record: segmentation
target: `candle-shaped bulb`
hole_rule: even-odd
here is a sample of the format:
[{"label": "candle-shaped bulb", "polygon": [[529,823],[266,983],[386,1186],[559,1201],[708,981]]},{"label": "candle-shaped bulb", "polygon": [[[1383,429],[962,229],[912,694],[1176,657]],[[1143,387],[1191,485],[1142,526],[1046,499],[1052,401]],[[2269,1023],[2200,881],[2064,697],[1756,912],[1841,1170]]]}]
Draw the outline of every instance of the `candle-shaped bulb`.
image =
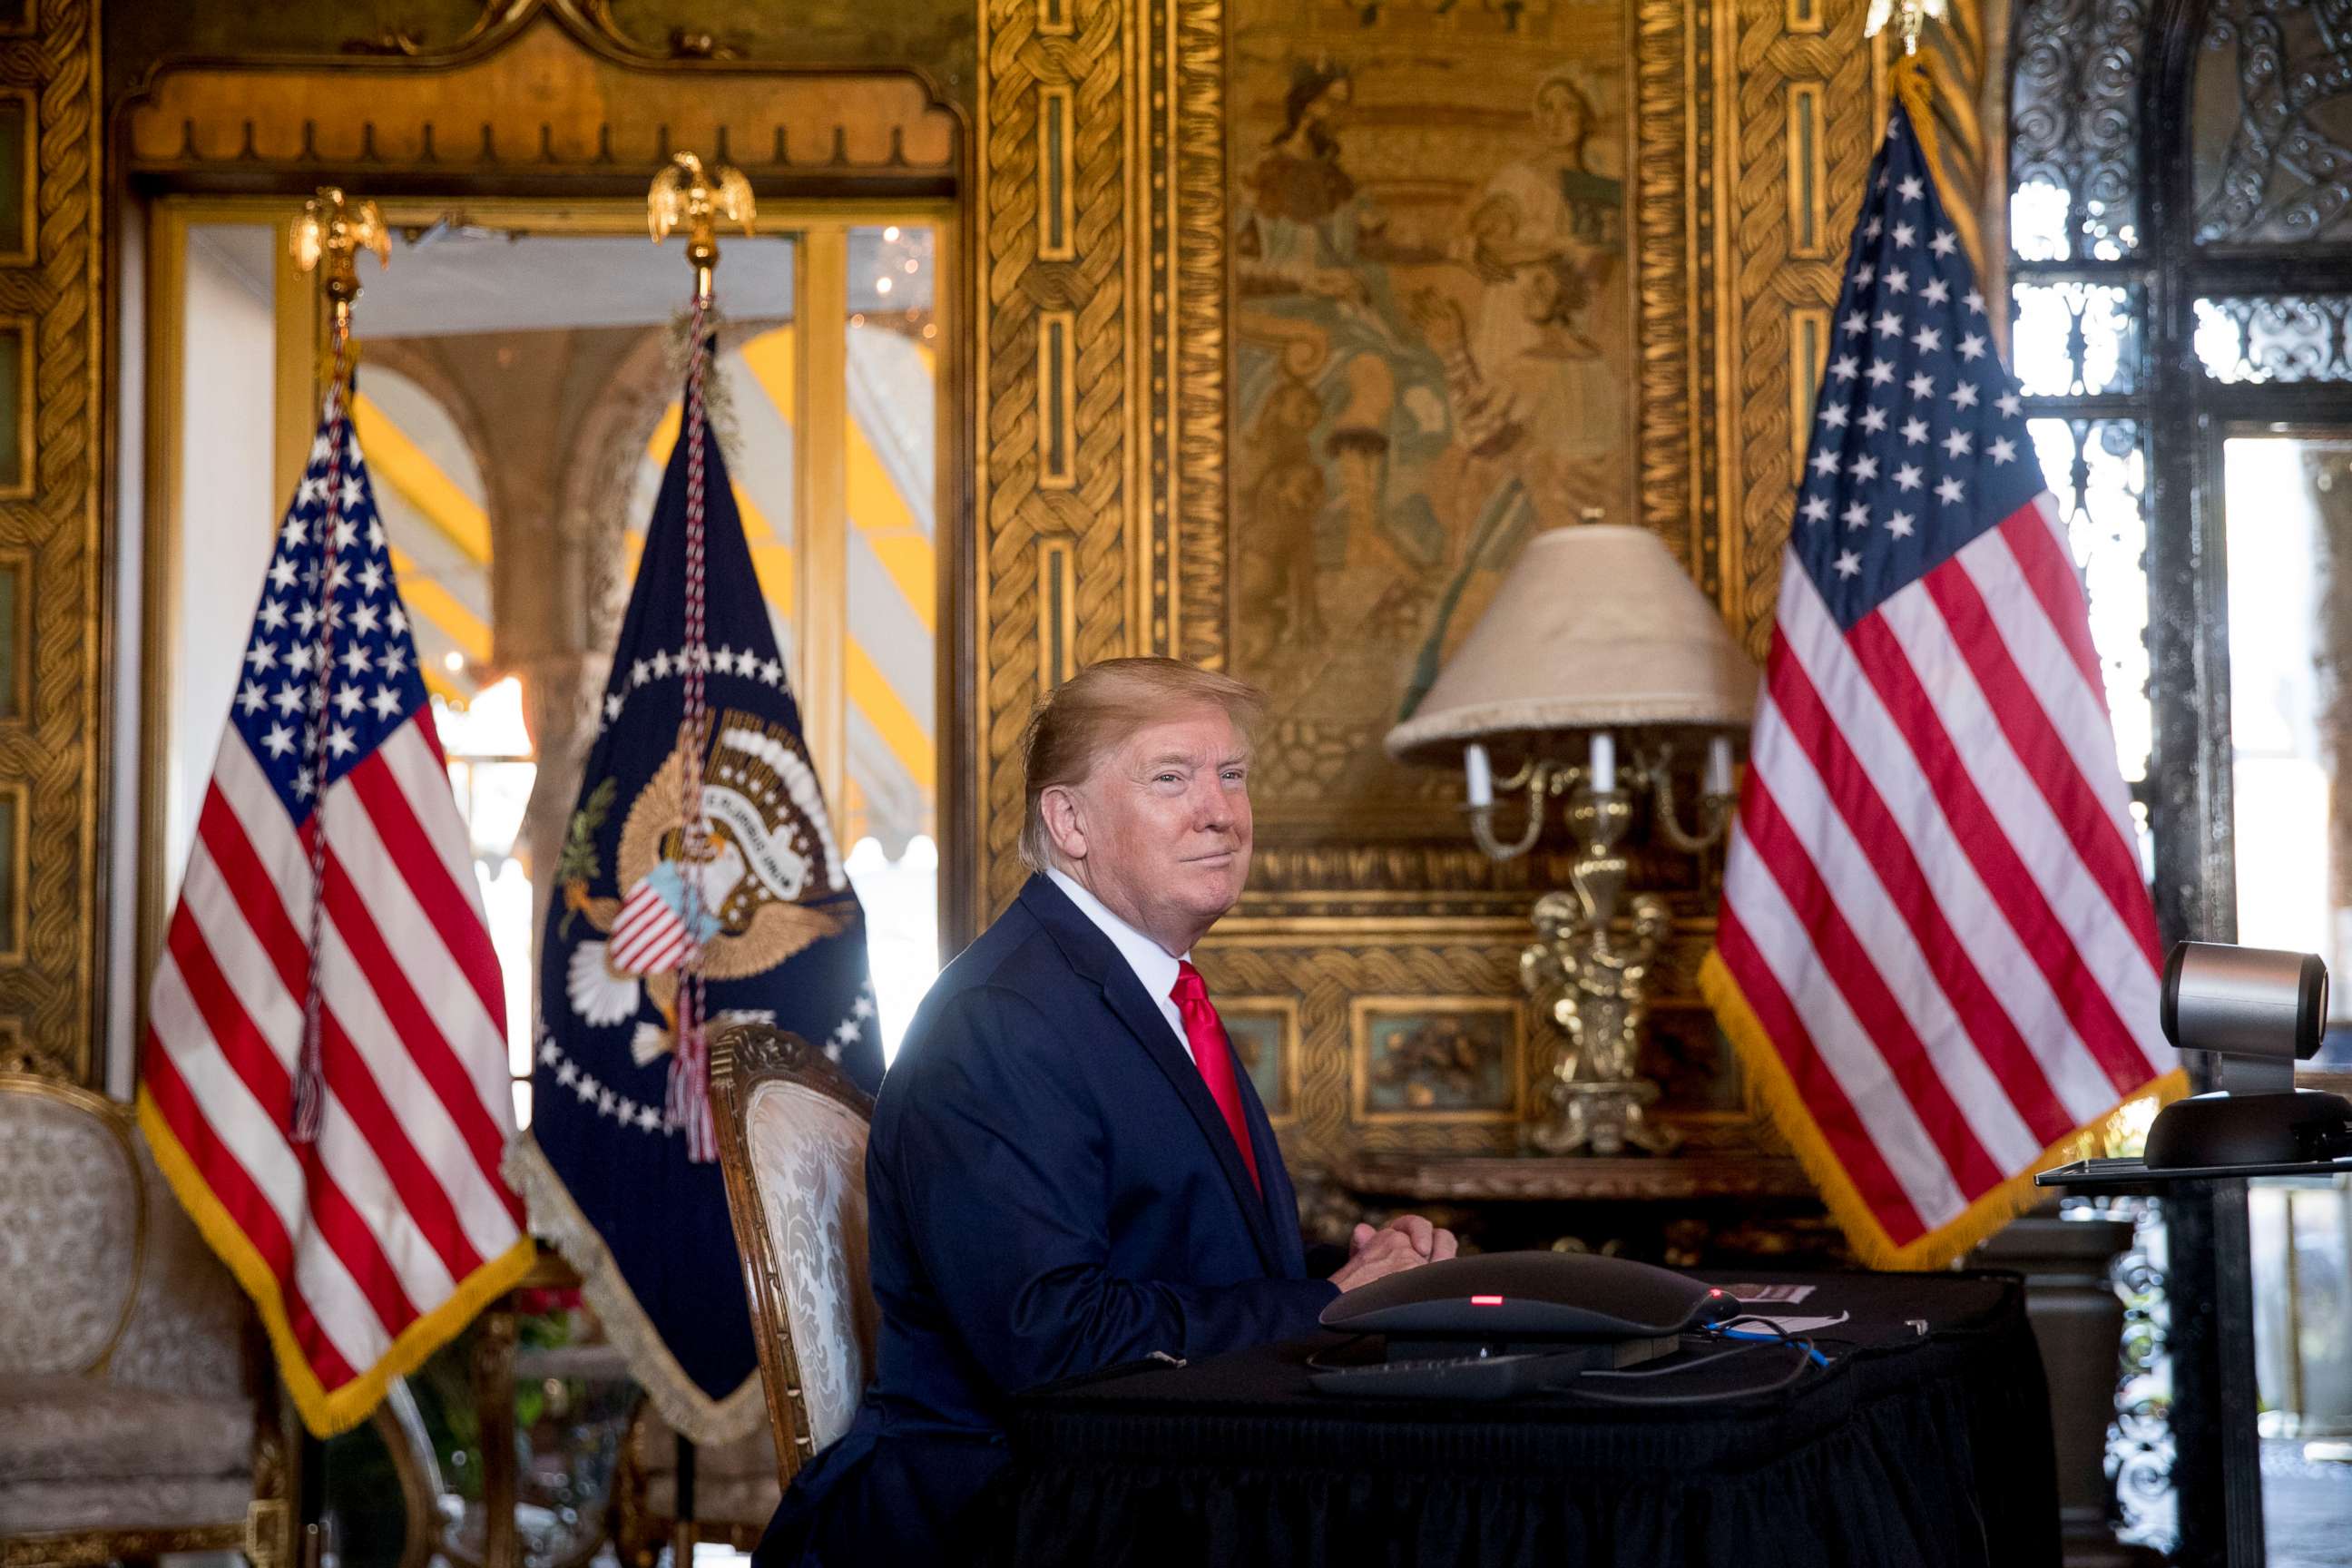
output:
[{"label": "candle-shaped bulb", "polygon": [[1595,793],[1604,794],[1613,792],[1617,786],[1615,752],[1613,736],[1607,731],[1597,731],[1591,737],[1589,756],[1590,767],[1589,787]]},{"label": "candle-shaped bulb", "polygon": [[1715,796],[1727,796],[1732,791],[1732,766],[1730,740],[1727,735],[1717,734],[1710,739],[1704,781],[1704,794]]},{"label": "candle-shaped bulb", "polygon": [[1465,763],[1467,803],[1473,808],[1492,806],[1493,802],[1493,787],[1490,760],[1484,745],[1473,742],[1465,750]]}]

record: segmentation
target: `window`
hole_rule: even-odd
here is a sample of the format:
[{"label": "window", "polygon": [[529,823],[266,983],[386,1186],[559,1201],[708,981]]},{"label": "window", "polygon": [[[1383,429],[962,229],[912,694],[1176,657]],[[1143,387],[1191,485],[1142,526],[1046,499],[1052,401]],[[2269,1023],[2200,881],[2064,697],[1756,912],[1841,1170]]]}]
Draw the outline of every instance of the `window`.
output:
[{"label": "window", "polygon": [[[2352,579],[2339,570],[2352,538],[2352,157],[2342,132],[2352,52],[2330,16],[2288,0],[2185,0],[2143,7],[2092,0],[2022,0],[2012,21],[2010,131],[2014,355],[2049,479],[2068,508],[2163,933],[2319,952],[2339,976],[2336,1016],[2352,1019],[2352,704],[2340,677],[2352,655]],[[2253,1455],[2213,1420],[2234,1361],[2217,1347],[2233,1308],[2183,1313],[2170,1345],[2164,1289],[2200,1302],[2253,1300],[2259,1387],[2229,1397],[2263,1405],[2267,1434],[2350,1417],[2340,1343],[2311,1327],[2342,1324],[2341,1295],[2297,1268],[2304,1242],[2352,1215],[2346,1191],[2286,1195],[2258,1184],[2252,1195],[2252,1276],[2228,1195],[2172,1194],[2121,1277],[2135,1316],[2109,1452],[2127,1539],[2205,1558],[2221,1555],[2221,1481],[2258,1486]],[[2165,1416],[2177,1385],[2182,1406],[2198,1405],[2175,1437]]]}]

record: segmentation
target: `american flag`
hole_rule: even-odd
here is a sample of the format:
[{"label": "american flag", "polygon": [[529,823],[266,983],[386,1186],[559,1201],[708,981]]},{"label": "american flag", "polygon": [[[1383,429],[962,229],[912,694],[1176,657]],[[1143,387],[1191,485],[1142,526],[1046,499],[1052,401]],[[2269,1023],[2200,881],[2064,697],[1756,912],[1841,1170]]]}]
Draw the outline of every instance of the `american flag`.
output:
[{"label": "american flag", "polygon": [[[142,1125],[174,1192],[260,1309],[284,1378],[309,1427],[323,1436],[363,1419],[393,1376],[414,1368],[529,1268],[533,1249],[499,1163],[514,1131],[500,976],[366,469],[339,389],[330,395],[304,477],[279,529],[176,909],[153,976],[139,1096]],[[303,1100],[315,1106],[314,1138],[299,1130]]]},{"label": "american flag", "polygon": [[2030,1178],[2132,1097],[2179,1088],[2177,1056],[2159,1037],[2158,943],[2081,586],[2060,515],[2030,444],[2019,389],[1992,348],[1985,299],[1943,206],[1906,110],[1897,103],[1857,221],[1782,571],[1777,624],[1727,863],[1719,931],[1702,984],[1756,1085],[1862,1258],[1876,1266],[1937,1267],[2032,1202]]}]

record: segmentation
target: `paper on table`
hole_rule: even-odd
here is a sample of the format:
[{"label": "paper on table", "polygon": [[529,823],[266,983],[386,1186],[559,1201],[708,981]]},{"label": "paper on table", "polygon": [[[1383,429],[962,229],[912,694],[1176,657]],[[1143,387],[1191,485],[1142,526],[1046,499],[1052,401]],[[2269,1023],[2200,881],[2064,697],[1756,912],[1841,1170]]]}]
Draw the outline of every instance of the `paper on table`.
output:
[{"label": "paper on table", "polygon": [[1779,1283],[1770,1285],[1749,1283],[1719,1287],[1742,1303],[1774,1302],[1801,1303],[1813,1292],[1815,1286],[1809,1284]]},{"label": "paper on table", "polygon": [[1834,1317],[1771,1315],[1754,1313],[1743,1314],[1734,1328],[1769,1322],[1790,1336],[1799,1336],[1847,1321],[1850,1312],[1842,1311]]}]

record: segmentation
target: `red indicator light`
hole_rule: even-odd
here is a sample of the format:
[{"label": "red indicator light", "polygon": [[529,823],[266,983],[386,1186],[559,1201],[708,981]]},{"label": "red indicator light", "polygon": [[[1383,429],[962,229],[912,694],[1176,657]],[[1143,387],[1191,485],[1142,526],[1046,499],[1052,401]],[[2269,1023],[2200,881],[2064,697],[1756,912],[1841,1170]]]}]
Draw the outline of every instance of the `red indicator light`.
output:
[{"label": "red indicator light", "polygon": [[1477,1306],[1501,1306],[1506,1299],[1500,1295],[1475,1295],[1470,1298],[1470,1304]]}]

